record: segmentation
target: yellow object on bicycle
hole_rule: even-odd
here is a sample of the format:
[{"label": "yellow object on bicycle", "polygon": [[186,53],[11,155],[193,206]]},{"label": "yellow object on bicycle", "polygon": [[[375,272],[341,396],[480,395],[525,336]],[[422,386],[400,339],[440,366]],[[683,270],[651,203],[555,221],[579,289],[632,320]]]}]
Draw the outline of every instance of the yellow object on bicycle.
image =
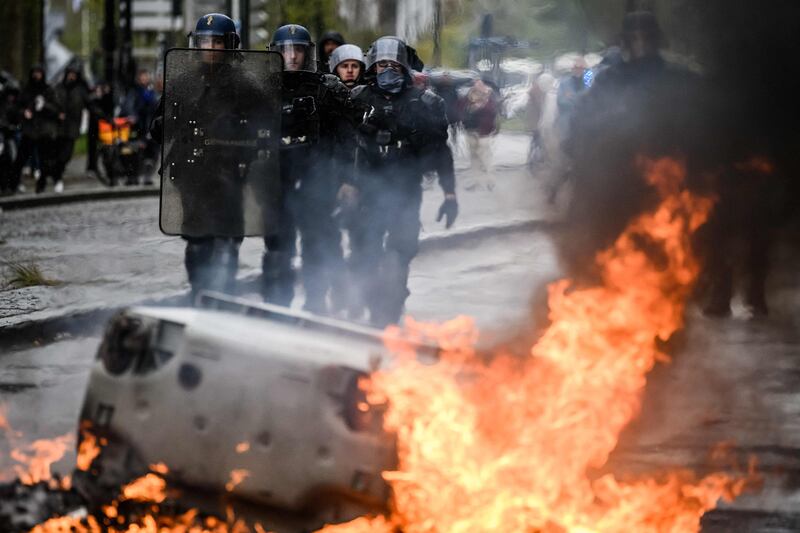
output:
[{"label": "yellow object on bicycle", "polygon": [[131,127],[129,118],[114,118],[112,122],[102,119],[98,120],[99,138],[101,143],[105,145],[112,145],[118,142],[129,142]]}]

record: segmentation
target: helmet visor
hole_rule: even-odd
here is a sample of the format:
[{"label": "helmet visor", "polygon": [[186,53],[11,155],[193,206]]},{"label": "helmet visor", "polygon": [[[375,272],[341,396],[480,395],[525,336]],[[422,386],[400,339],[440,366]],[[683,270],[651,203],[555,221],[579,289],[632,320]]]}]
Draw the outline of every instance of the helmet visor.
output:
[{"label": "helmet visor", "polygon": [[314,72],[317,70],[316,49],[313,43],[308,43],[293,41],[282,41],[271,44],[270,50],[275,51],[281,54],[283,58],[284,70],[289,71],[309,71]]},{"label": "helmet visor", "polygon": [[208,31],[194,31],[189,36],[189,48],[212,49],[234,49],[238,47],[237,37],[235,33],[221,33],[217,31],[206,30]]},{"label": "helmet visor", "polygon": [[391,61],[400,64],[406,72],[410,71],[408,63],[408,53],[406,47],[403,42],[398,39],[388,38],[382,38],[375,42],[368,52],[366,59],[367,70],[371,71],[375,70],[376,63],[383,61]]}]

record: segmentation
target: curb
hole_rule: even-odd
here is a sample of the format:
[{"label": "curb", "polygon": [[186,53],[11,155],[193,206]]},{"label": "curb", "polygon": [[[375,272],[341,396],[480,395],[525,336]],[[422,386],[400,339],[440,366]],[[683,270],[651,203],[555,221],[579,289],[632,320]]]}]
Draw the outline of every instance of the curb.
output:
[{"label": "curb", "polygon": [[559,226],[558,222],[541,219],[520,219],[501,223],[477,225],[424,235],[420,238],[419,247],[419,252],[425,252],[457,246],[472,240],[503,235],[516,232],[546,230]]},{"label": "curb", "polygon": [[44,193],[36,195],[29,195],[17,197],[0,198],[0,211],[21,209],[28,208],[91,201],[114,199],[121,199],[154,196],[158,196],[160,189],[158,185],[144,186],[128,186],[120,185],[112,188],[79,190],[57,193]]},{"label": "curb", "polygon": [[[163,306],[187,305],[189,298],[188,292],[184,290],[176,290],[160,295],[134,301],[122,302],[118,305],[103,303],[94,308],[74,309],[58,315],[40,319],[33,319],[6,326],[0,326],[0,349],[12,349],[32,344],[53,342],[67,338],[95,333],[103,328],[109,317],[122,308],[140,305]],[[479,225],[422,236],[420,240],[419,252],[423,253],[456,247],[469,241],[519,232],[526,232],[548,230],[558,226],[557,222],[539,219],[522,219],[496,224]],[[261,273],[252,271],[237,278],[237,284],[244,292],[255,291]]]}]

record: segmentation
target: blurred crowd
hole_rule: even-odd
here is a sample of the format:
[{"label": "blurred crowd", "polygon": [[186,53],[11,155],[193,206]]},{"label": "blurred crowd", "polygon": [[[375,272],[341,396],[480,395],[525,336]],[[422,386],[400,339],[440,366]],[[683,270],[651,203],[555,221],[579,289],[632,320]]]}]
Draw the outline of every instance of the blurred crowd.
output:
[{"label": "blurred crowd", "polygon": [[[159,147],[149,134],[149,125],[155,115],[161,91],[149,70],[143,69],[138,72],[133,86],[112,96],[112,86],[101,80],[92,84],[85,78],[82,63],[75,61],[66,67],[62,78],[57,83],[47,84],[44,69],[38,65],[33,66],[26,81],[22,84],[6,71],[0,71],[0,191],[4,196],[27,192],[29,188],[38,193],[45,192],[51,183],[53,192],[64,192],[64,171],[75,154],[77,141],[83,136],[86,142],[79,150],[85,154],[86,164],[78,172],[107,185],[124,185],[152,184],[159,157]],[[457,145],[463,136],[467,142],[473,171],[465,181],[464,188],[468,190],[492,190],[494,186],[491,169],[491,139],[499,130],[503,100],[500,89],[489,75],[473,71],[414,72],[414,82],[417,87],[432,90],[445,100],[452,144]],[[332,31],[323,41],[339,44],[340,35]],[[325,56],[320,47],[320,58]]]},{"label": "blurred crowd", "polygon": [[63,193],[65,171],[76,150],[76,143],[85,133],[86,168],[80,170],[90,177],[96,177],[108,185],[151,183],[159,148],[148,134],[148,127],[154,115],[159,97],[149,71],[140,69],[133,85],[114,96],[110,84],[100,81],[91,85],[84,76],[82,63],[76,61],[67,65],[60,80],[52,84],[47,83],[43,67],[36,65],[30,69],[28,78],[23,84],[5,71],[0,71],[0,192],[4,195],[26,192],[30,186],[37,193],[45,192],[50,184],[55,193]]},{"label": "blurred crowd", "polygon": [[[745,279],[743,302],[754,316],[767,315],[766,281],[773,235],[797,205],[795,182],[791,180],[785,163],[794,156],[788,142],[776,142],[767,119],[760,128],[736,122],[735,116],[744,108],[757,119],[759,112],[748,92],[728,89],[725,99],[719,82],[664,56],[661,28],[651,11],[629,11],[622,21],[619,42],[599,54],[572,54],[528,72],[527,78],[513,86],[504,84],[495,71],[424,69],[421,63],[395,61],[403,90],[433,91],[443,102],[449,147],[468,146],[471,168],[459,185],[466,190],[493,190],[492,137],[499,132],[502,116],[510,117],[521,111],[530,141],[527,162],[533,176],[542,178],[551,203],[568,196],[568,235],[560,246],[565,265],[575,279],[592,278],[595,252],[608,246],[632,218],[653,202],[653,193],[641,178],[641,158],[673,157],[687,167],[691,187],[718,200],[717,208],[697,239],[697,249],[705,269],[698,292],[707,316],[730,315],[735,276]],[[140,70],[130,88],[113,91],[104,81],[89,86],[78,63],[68,66],[58,83],[47,84],[42,67],[33,67],[24,85],[0,71],[0,185],[3,195],[26,191],[26,183],[43,193],[51,182],[55,192],[64,191],[64,171],[75,151],[76,141],[86,131],[86,172],[110,185],[150,183],[158,164],[159,146],[148,128],[157,114],[160,91],[148,70]],[[306,65],[294,65],[296,57],[284,51],[284,69],[331,72],[350,90],[365,83],[375,85],[376,71],[385,68],[382,61],[370,66],[358,45],[347,44],[339,32],[328,32],[320,37],[315,54],[305,51]],[[396,110],[388,109],[384,118],[395,128]],[[425,178],[430,186],[434,172],[427,170]],[[374,131],[385,134],[390,129],[375,126]],[[371,108],[386,104],[387,96]]]},{"label": "blurred crowd", "polygon": [[[565,236],[559,243],[563,263],[574,280],[592,280],[598,275],[594,254],[610,245],[636,215],[656,204],[657,196],[642,177],[642,161],[670,158],[685,166],[689,188],[717,200],[709,221],[699,230],[694,243],[703,268],[696,299],[708,317],[731,316],[735,293],[741,294],[741,304],[753,318],[769,314],[767,283],[775,239],[797,210],[796,182],[791,177],[791,152],[784,149],[790,139],[766,128],[760,132],[756,119],[747,124],[736,119],[745,108],[759,117],[758,107],[768,107],[768,99],[755,101],[746,93],[721,83],[720,79],[688,66],[688,62],[664,55],[661,29],[655,15],[649,11],[631,11],[624,16],[619,45],[610,47],[590,64],[586,56],[574,55],[566,68],[542,71],[528,88],[526,113],[531,139],[528,162],[534,176],[542,180],[551,202],[563,197],[567,207]],[[735,291],[735,281],[741,281],[741,291]]]}]

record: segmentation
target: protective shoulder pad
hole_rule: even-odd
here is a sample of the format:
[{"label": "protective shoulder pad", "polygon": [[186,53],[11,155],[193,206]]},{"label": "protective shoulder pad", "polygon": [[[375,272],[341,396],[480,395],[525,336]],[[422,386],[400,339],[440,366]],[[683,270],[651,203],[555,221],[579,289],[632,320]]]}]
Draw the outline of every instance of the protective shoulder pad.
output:
[{"label": "protective shoulder pad", "polygon": [[350,92],[350,98],[353,100],[364,100],[368,95],[367,91],[368,87],[367,85],[360,85],[353,88]]}]

